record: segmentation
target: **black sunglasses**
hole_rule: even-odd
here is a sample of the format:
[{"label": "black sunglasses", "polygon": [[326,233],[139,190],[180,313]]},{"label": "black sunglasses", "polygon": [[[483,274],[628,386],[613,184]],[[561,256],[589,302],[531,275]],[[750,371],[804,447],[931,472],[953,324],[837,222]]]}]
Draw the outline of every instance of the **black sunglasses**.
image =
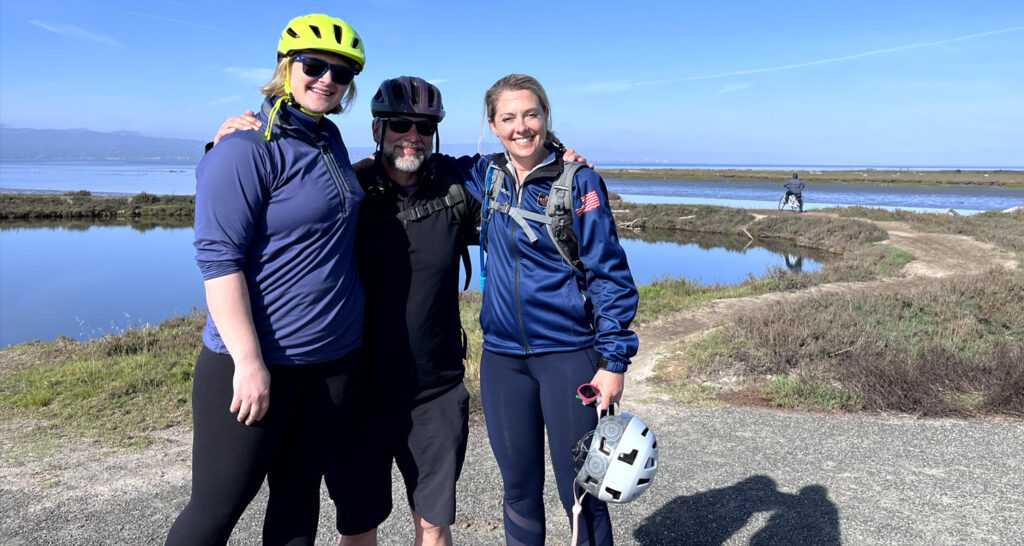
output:
[{"label": "black sunglasses", "polygon": [[302,55],[298,55],[292,60],[302,62],[302,70],[305,75],[312,78],[321,78],[330,69],[334,83],[340,85],[346,85],[352,82],[355,75],[355,70],[350,66],[343,64],[332,64],[318,58]]},{"label": "black sunglasses", "polygon": [[389,128],[396,133],[404,133],[409,132],[414,125],[421,136],[432,136],[436,131],[438,126],[436,122],[427,120],[419,120],[415,121],[404,118],[380,118],[387,123]]}]

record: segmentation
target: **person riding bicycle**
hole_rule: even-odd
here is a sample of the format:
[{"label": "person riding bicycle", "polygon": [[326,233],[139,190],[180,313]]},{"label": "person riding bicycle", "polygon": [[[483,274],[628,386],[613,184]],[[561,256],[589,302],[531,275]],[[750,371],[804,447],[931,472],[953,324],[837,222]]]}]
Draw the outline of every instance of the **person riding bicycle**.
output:
[{"label": "person riding bicycle", "polygon": [[783,203],[787,202],[790,196],[795,196],[799,204],[799,211],[802,212],[804,204],[802,193],[805,187],[805,183],[800,179],[797,173],[794,173],[791,178],[784,185],[787,191],[783,199]]}]

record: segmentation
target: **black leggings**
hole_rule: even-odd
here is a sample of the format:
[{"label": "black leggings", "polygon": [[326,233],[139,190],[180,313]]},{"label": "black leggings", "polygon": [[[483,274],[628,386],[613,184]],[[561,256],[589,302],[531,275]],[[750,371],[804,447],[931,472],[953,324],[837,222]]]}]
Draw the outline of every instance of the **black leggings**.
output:
[{"label": "black leggings", "polygon": [[229,408],[233,395],[233,361],[229,355],[216,353],[204,347],[197,360],[193,390],[193,416],[194,430],[191,498],[169,532],[166,545],[222,545],[226,543],[236,523],[267,477],[270,493],[263,529],[263,544],[313,544],[319,520],[320,484],[330,440],[336,437],[354,397],[360,361],[359,351],[354,349],[338,360],[308,365],[267,365],[271,378],[270,407],[264,418],[250,426],[238,422]]}]

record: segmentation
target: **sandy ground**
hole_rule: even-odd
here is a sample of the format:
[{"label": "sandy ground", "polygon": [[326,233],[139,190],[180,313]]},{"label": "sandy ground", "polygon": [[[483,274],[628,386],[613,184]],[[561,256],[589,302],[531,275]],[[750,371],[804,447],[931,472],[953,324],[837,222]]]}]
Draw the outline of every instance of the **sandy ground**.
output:
[{"label": "sandy ground", "polygon": [[[659,474],[651,490],[635,503],[611,507],[619,544],[1024,544],[1024,498],[1017,478],[1024,461],[1024,422],[1016,420],[923,420],[891,415],[827,416],[749,408],[686,408],[672,403],[655,393],[647,382],[656,364],[677,342],[729,322],[738,311],[787,299],[913,283],[925,278],[980,271],[993,266],[1016,267],[1012,255],[965,237],[917,232],[900,223],[879,223],[891,234],[888,243],[917,255],[902,278],[866,283],[841,283],[792,292],[718,301],[708,308],[664,318],[639,330],[641,347],[628,376],[625,409],[643,418],[658,435],[661,454]],[[183,427],[160,432],[154,445],[140,452],[115,451],[95,445],[65,445],[56,437],[48,449],[35,450],[14,443],[24,422],[0,430],[0,544],[160,544],[189,494],[191,434]],[[473,424],[466,466],[459,484],[459,515],[453,530],[456,544],[503,544],[500,477],[489,450],[482,422]],[[400,479],[393,490],[396,509],[381,529],[380,544],[411,544],[412,532]],[[265,489],[237,525],[231,544],[258,544]],[[547,491],[549,544],[568,543],[567,525],[552,487]],[[333,507],[325,495],[318,543],[334,544]]]}]

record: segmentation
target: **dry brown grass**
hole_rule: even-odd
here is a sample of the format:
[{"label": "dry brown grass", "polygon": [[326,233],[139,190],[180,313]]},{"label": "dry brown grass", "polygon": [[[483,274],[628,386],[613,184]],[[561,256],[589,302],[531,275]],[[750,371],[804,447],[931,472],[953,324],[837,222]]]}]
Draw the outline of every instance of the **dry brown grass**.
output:
[{"label": "dry brown grass", "polygon": [[1024,416],[1024,272],[995,269],[984,274],[943,279],[909,289],[880,291],[872,294],[828,296],[770,306],[738,318],[734,325],[692,345],[689,351],[694,368],[716,377],[739,375],[754,383],[764,383],[765,374],[775,377],[764,386],[767,394],[784,386],[785,395],[798,398],[797,406],[818,407],[840,395],[844,402],[834,409],[865,409],[931,415],[969,416],[987,414]]}]

